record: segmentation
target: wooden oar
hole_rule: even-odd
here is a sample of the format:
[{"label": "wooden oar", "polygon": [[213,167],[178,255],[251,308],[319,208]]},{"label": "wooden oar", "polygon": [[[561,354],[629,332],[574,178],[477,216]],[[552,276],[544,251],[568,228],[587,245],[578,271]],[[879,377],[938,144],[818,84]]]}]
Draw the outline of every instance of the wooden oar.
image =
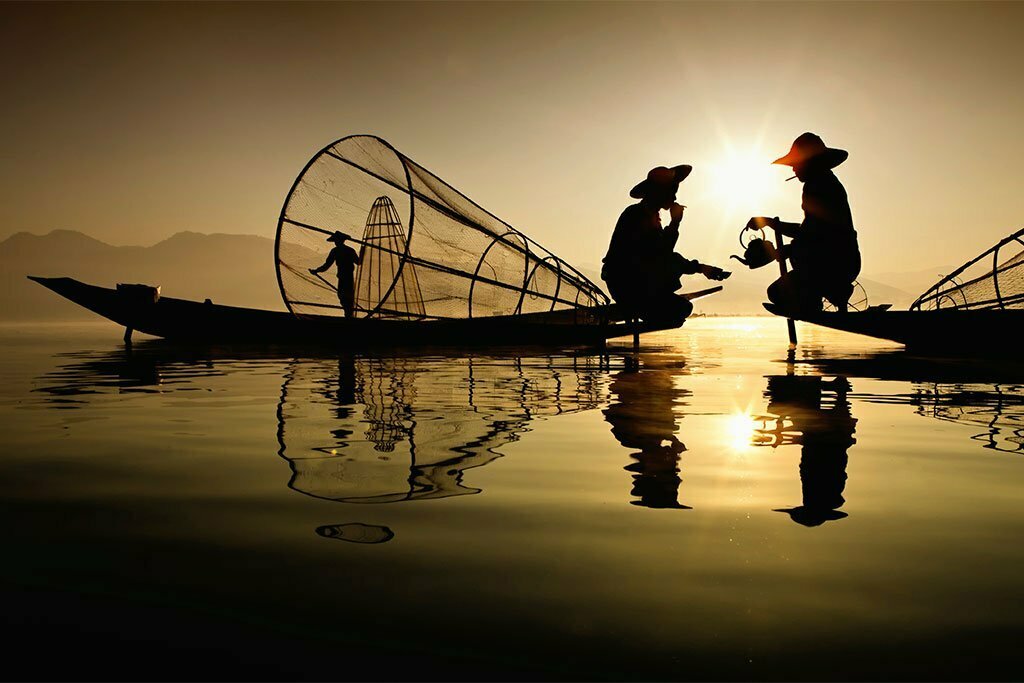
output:
[{"label": "wooden oar", "polygon": [[[780,273],[783,278],[787,275],[788,271],[785,259],[783,252],[784,240],[782,233],[776,227],[774,230],[778,244],[779,258],[778,258]],[[790,346],[792,348],[797,345],[797,339],[795,325],[795,321],[791,318],[787,317],[787,326]]]}]

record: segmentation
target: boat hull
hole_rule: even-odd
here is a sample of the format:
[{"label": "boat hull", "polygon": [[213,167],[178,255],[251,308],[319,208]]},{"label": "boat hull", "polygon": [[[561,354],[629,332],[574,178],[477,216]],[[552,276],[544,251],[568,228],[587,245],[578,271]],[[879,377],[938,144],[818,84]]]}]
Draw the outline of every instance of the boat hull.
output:
[{"label": "boat hull", "polygon": [[[1020,333],[1024,331],[1024,310],[963,310],[899,311],[871,309],[861,312],[822,312],[797,318],[805,322],[829,328],[901,343],[910,351],[930,353],[974,354],[980,352],[1015,352],[1021,348]],[[764,304],[765,308],[773,314],[785,317],[784,313],[772,304]]]},{"label": "boat hull", "polygon": [[469,319],[413,321],[370,318],[346,318],[330,316],[296,316],[288,312],[244,308],[163,297],[154,302],[145,302],[112,289],[91,285],[69,278],[28,277],[62,296],[128,329],[171,340],[201,343],[227,342],[242,343],[289,343],[360,347],[417,346],[583,345],[601,343],[605,339],[668,328],[644,323],[635,326],[624,320],[615,305],[531,314]]}]

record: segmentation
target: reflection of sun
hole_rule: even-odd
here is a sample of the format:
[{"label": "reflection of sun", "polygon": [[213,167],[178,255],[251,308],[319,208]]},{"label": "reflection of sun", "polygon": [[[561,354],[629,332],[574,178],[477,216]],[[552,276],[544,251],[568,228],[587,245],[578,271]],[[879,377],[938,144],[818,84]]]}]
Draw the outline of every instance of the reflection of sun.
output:
[{"label": "reflection of sun", "polygon": [[752,416],[746,413],[737,413],[727,417],[726,428],[726,438],[730,449],[734,451],[743,451],[752,447],[752,438],[756,432],[757,423]]},{"label": "reflection of sun", "polygon": [[778,192],[779,180],[778,169],[770,164],[772,157],[757,150],[742,151],[731,149],[709,168],[709,188],[714,200],[733,211],[754,214],[759,210],[763,210],[766,201]]}]

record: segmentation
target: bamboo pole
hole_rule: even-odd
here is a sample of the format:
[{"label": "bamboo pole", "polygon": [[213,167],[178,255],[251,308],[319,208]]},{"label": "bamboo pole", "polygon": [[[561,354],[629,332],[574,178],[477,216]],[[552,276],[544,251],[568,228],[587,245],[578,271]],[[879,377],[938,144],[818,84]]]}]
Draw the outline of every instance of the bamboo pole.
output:
[{"label": "bamboo pole", "polygon": [[[780,274],[784,279],[787,274],[788,270],[783,252],[784,244],[784,238],[781,232],[776,227],[774,230],[778,247],[779,255],[778,259]],[[797,339],[795,326],[795,322],[792,317],[787,317],[787,327],[790,347],[795,348],[797,344]]]}]

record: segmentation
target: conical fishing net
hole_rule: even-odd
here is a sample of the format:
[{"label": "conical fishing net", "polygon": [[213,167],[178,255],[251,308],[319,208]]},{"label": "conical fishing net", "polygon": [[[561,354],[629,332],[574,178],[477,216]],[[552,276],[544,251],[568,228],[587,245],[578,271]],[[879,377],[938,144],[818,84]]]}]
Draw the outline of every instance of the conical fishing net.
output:
[{"label": "conical fishing net", "polygon": [[913,303],[911,310],[959,309],[964,310],[1024,309],[1024,230],[1020,230],[1006,238],[982,254],[968,262],[933,286]]},{"label": "conical fishing net", "polygon": [[[337,289],[354,290],[355,317],[411,319],[450,319],[538,313],[607,304],[609,298],[581,273],[380,139],[372,136],[350,136],[320,151],[300,174],[286,200],[279,222],[276,250],[278,278],[283,298],[290,311],[299,315],[343,315]],[[334,244],[326,239],[338,231],[351,237],[346,243],[362,257],[352,276],[333,267],[321,273],[309,272],[324,265]]]}]

